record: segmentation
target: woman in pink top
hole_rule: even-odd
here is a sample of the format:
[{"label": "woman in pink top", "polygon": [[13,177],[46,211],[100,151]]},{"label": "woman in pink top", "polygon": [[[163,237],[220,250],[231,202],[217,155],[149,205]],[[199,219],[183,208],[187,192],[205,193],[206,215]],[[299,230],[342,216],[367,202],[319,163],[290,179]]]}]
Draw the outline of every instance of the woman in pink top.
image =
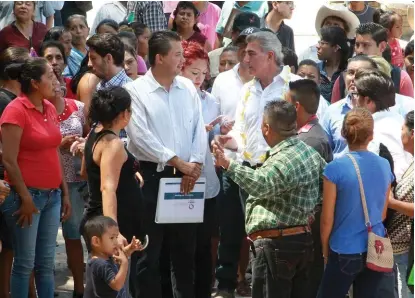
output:
[{"label": "woman in pink top", "polygon": [[[199,16],[197,20],[197,26],[200,30],[203,35],[205,35],[212,49],[218,48],[219,42],[216,32],[216,26],[219,20],[221,12],[221,9],[216,5],[207,1],[194,1],[192,2],[199,12]],[[169,25],[169,29],[173,28],[173,22],[175,17],[173,12],[170,16]]]}]

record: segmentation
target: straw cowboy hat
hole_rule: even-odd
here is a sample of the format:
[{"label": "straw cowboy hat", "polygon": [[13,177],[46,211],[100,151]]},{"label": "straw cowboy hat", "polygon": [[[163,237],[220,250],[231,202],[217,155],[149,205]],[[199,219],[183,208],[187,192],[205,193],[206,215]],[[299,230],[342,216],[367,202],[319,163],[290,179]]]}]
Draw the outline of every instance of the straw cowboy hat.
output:
[{"label": "straw cowboy hat", "polygon": [[316,17],[315,26],[316,30],[319,34],[324,20],[328,17],[333,16],[337,17],[343,20],[348,24],[349,30],[347,34],[348,39],[354,39],[356,34],[356,30],[360,23],[360,22],[356,15],[343,5],[339,4],[334,5],[323,5],[319,10]]}]

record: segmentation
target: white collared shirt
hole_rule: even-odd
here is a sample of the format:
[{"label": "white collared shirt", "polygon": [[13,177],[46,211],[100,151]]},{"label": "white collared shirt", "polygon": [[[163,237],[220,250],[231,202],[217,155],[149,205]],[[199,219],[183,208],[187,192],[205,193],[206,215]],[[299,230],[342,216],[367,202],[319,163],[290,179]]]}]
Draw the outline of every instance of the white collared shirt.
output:
[{"label": "white collared shirt", "polygon": [[241,155],[242,160],[248,162],[253,166],[264,163],[266,152],[269,148],[262,134],[261,127],[263,116],[264,108],[267,102],[284,98],[285,94],[289,89],[289,82],[297,80],[302,78],[291,73],[289,66],[284,66],[280,74],[274,78],[272,83],[263,90],[259,81],[255,79],[245,84],[242,89],[241,93],[241,97],[238,103],[235,120],[235,124],[230,134],[235,138],[238,145],[238,151]]},{"label": "white collared shirt", "polygon": [[156,81],[150,69],[145,75],[123,87],[130,93],[132,100],[132,117],[126,129],[129,139],[127,148],[139,161],[150,161],[158,164],[157,171],[162,171],[167,162],[175,156],[185,161],[204,164],[207,145],[207,138],[203,119],[200,99],[196,89],[191,81],[181,76],[175,78],[169,92]]},{"label": "white collared shirt", "polygon": [[404,150],[401,138],[401,131],[404,119],[401,115],[393,111],[383,111],[377,112],[372,115],[374,120],[374,134],[373,141],[369,144],[368,149],[371,151],[379,150],[380,142],[387,147],[394,161],[394,171],[397,181],[399,181],[411,162],[409,155]]},{"label": "white collared shirt", "polygon": [[240,63],[239,63],[229,70],[219,74],[216,78],[212,88],[212,94],[216,99],[220,106],[220,111],[221,115],[226,115],[229,119],[234,120],[237,107],[239,102],[241,98],[241,92],[244,85],[240,77],[238,72]]}]

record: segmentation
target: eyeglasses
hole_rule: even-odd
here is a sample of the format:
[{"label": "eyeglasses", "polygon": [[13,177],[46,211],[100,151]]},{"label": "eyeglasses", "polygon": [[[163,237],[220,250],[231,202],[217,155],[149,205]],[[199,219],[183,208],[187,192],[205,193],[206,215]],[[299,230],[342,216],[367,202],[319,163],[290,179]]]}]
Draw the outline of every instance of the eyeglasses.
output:
[{"label": "eyeglasses", "polygon": [[295,4],[294,1],[286,1],[284,2],[289,8],[294,9],[295,8]]}]

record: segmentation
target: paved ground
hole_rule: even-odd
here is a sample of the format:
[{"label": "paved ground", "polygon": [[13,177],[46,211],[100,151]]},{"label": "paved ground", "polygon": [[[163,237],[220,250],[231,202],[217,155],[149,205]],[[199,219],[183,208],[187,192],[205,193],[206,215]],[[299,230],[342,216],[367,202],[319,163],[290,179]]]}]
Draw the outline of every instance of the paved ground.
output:
[{"label": "paved ground", "polygon": [[[66,256],[65,245],[61,229],[59,229],[57,241],[58,245],[59,245],[56,250],[55,267],[55,271],[56,273],[55,278],[56,292],[59,293],[59,298],[72,298],[73,285],[73,281],[71,273],[67,267],[66,260]],[[84,250],[85,262],[86,260],[87,252]]]}]

